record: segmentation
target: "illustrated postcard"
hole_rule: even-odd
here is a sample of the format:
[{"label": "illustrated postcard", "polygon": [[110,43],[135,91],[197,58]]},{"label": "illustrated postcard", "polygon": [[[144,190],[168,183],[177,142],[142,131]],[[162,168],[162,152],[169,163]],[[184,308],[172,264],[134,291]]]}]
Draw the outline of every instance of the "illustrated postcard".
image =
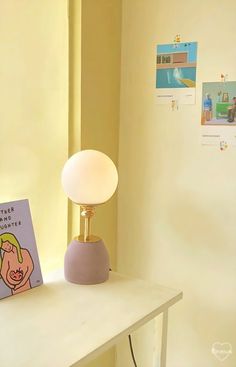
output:
[{"label": "illustrated postcard", "polygon": [[0,204],[0,299],[25,291],[40,285],[43,283],[42,275],[38,255],[33,227],[28,200],[20,200],[16,201]]}]

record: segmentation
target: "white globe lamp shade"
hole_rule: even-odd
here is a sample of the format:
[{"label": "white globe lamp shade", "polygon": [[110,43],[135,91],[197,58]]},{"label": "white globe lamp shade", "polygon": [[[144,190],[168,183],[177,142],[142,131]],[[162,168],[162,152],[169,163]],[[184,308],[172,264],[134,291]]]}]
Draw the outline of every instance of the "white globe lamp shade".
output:
[{"label": "white globe lamp shade", "polygon": [[62,171],[62,185],[65,192],[70,199],[77,204],[96,205],[101,204],[109,200],[116,190],[118,182],[118,175],[116,167],[111,159],[102,152],[94,150],[82,150],[69,158]]}]

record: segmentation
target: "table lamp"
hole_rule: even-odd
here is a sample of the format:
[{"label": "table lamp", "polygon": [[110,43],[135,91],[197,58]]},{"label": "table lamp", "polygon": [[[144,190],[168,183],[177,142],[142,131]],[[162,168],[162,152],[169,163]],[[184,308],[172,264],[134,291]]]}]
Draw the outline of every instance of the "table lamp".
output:
[{"label": "table lamp", "polygon": [[116,167],[110,158],[103,153],[95,150],[82,150],[69,158],[62,171],[62,186],[69,199],[81,206],[81,216],[85,219],[84,234],[75,237],[69,245],[65,254],[64,263],[64,274],[67,281],[79,284],[96,284],[104,282],[109,278],[109,255],[102,239],[91,234],[91,219],[95,212],[95,207],[108,201],[116,190],[118,182],[118,175]]}]

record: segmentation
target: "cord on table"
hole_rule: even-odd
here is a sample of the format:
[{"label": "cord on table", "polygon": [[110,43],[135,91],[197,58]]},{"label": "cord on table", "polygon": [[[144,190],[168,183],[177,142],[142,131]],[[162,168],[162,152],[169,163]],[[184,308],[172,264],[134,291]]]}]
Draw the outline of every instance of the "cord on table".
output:
[{"label": "cord on table", "polygon": [[134,354],[132,343],[131,335],[128,335],[129,341],[130,350],[133,362],[135,367],[137,367],[137,365]]}]

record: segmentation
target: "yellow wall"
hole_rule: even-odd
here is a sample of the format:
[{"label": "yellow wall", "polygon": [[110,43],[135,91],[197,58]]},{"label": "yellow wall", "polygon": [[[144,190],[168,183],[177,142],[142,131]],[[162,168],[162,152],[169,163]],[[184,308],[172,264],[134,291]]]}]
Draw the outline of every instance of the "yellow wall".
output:
[{"label": "yellow wall", "polygon": [[[120,0],[75,0],[70,0],[70,7],[70,126],[76,131],[81,128],[80,140],[75,143],[77,148],[70,149],[72,154],[76,149],[95,149],[105,152],[117,165],[118,157],[118,136],[119,114],[120,72],[121,12],[121,4]],[[117,199],[116,194],[108,203],[96,209],[96,215],[92,223],[92,232],[102,237],[108,249],[113,270],[116,268],[116,246],[117,224]],[[115,351],[112,349],[89,364],[89,367],[113,367],[115,359]],[[77,215],[75,208],[72,213],[72,224],[71,233],[76,234]]]},{"label": "yellow wall", "polygon": [[[70,156],[77,152],[81,149],[81,15],[81,0],[68,0],[69,28],[69,115],[68,113],[69,121],[69,135],[68,139],[69,145],[68,154]],[[69,200],[68,203],[68,243],[70,243],[71,239],[78,235],[80,228],[80,211],[78,207]]]},{"label": "yellow wall", "polygon": [[[121,0],[84,0],[82,3],[82,58],[81,81],[81,149],[96,149],[106,153],[117,165],[118,157],[118,137],[119,115],[120,73],[121,22]],[[114,269],[116,265],[116,245],[117,199],[116,194],[108,203],[96,209],[97,214],[92,223],[93,233],[103,238],[108,248],[110,254],[111,266]]]},{"label": "yellow wall", "polygon": [[[200,145],[201,86],[203,81],[219,81],[221,72],[228,73],[230,80],[236,80],[234,36],[236,1],[228,0],[222,2],[210,0],[201,1],[185,0],[176,1],[152,0],[123,0],[122,42],[121,109],[119,160],[120,184],[119,188],[118,241],[118,271],[130,274],[184,290],[184,299],[170,311],[167,367],[217,367],[221,363],[210,353],[213,342],[230,342],[233,347],[233,355],[223,362],[225,367],[236,367],[236,346],[235,320],[236,298],[235,286],[236,272],[235,262],[236,234],[235,230],[236,212],[236,194],[235,147],[222,152],[216,147],[204,147]],[[179,111],[172,112],[170,106],[157,105],[155,101],[155,50],[158,43],[171,43],[174,36],[180,32],[183,41],[199,41],[196,105],[180,106]],[[158,366],[152,360],[154,323],[146,328],[133,340],[139,366]],[[126,341],[118,348],[118,367],[132,367]]]},{"label": "yellow wall", "polygon": [[[117,165],[118,159],[119,104],[120,86],[120,58],[121,36],[121,0],[100,0],[95,2],[91,0],[74,0],[69,2],[70,26],[70,106],[69,110],[70,136],[69,155],[81,149],[95,149],[105,152]],[[117,199],[116,194],[108,203],[96,209],[97,213],[92,225],[93,233],[103,237],[110,254],[112,268],[116,268],[116,234],[117,212]],[[76,233],[79,219],[77,215],[78,211],[73,206],[71,214],[72,226],[69,227],[69,236],[73,237]]]},{"label": "yellow wall", "polygon": [[61,188],[60,179],[61,169],[67,157],[68,119],[67,93],[68,87],[68,37],[67,4],[66,0],[49,1],[45,0],[1,0],[0,5],[0,53],[1,57],[0,88],[1,109],[0,162],[1,171],[0,190],[0,202],[25,198],[29,198],[42,269],[47,270],[57,266],[62,263],[67,240],[67,200]]}]

